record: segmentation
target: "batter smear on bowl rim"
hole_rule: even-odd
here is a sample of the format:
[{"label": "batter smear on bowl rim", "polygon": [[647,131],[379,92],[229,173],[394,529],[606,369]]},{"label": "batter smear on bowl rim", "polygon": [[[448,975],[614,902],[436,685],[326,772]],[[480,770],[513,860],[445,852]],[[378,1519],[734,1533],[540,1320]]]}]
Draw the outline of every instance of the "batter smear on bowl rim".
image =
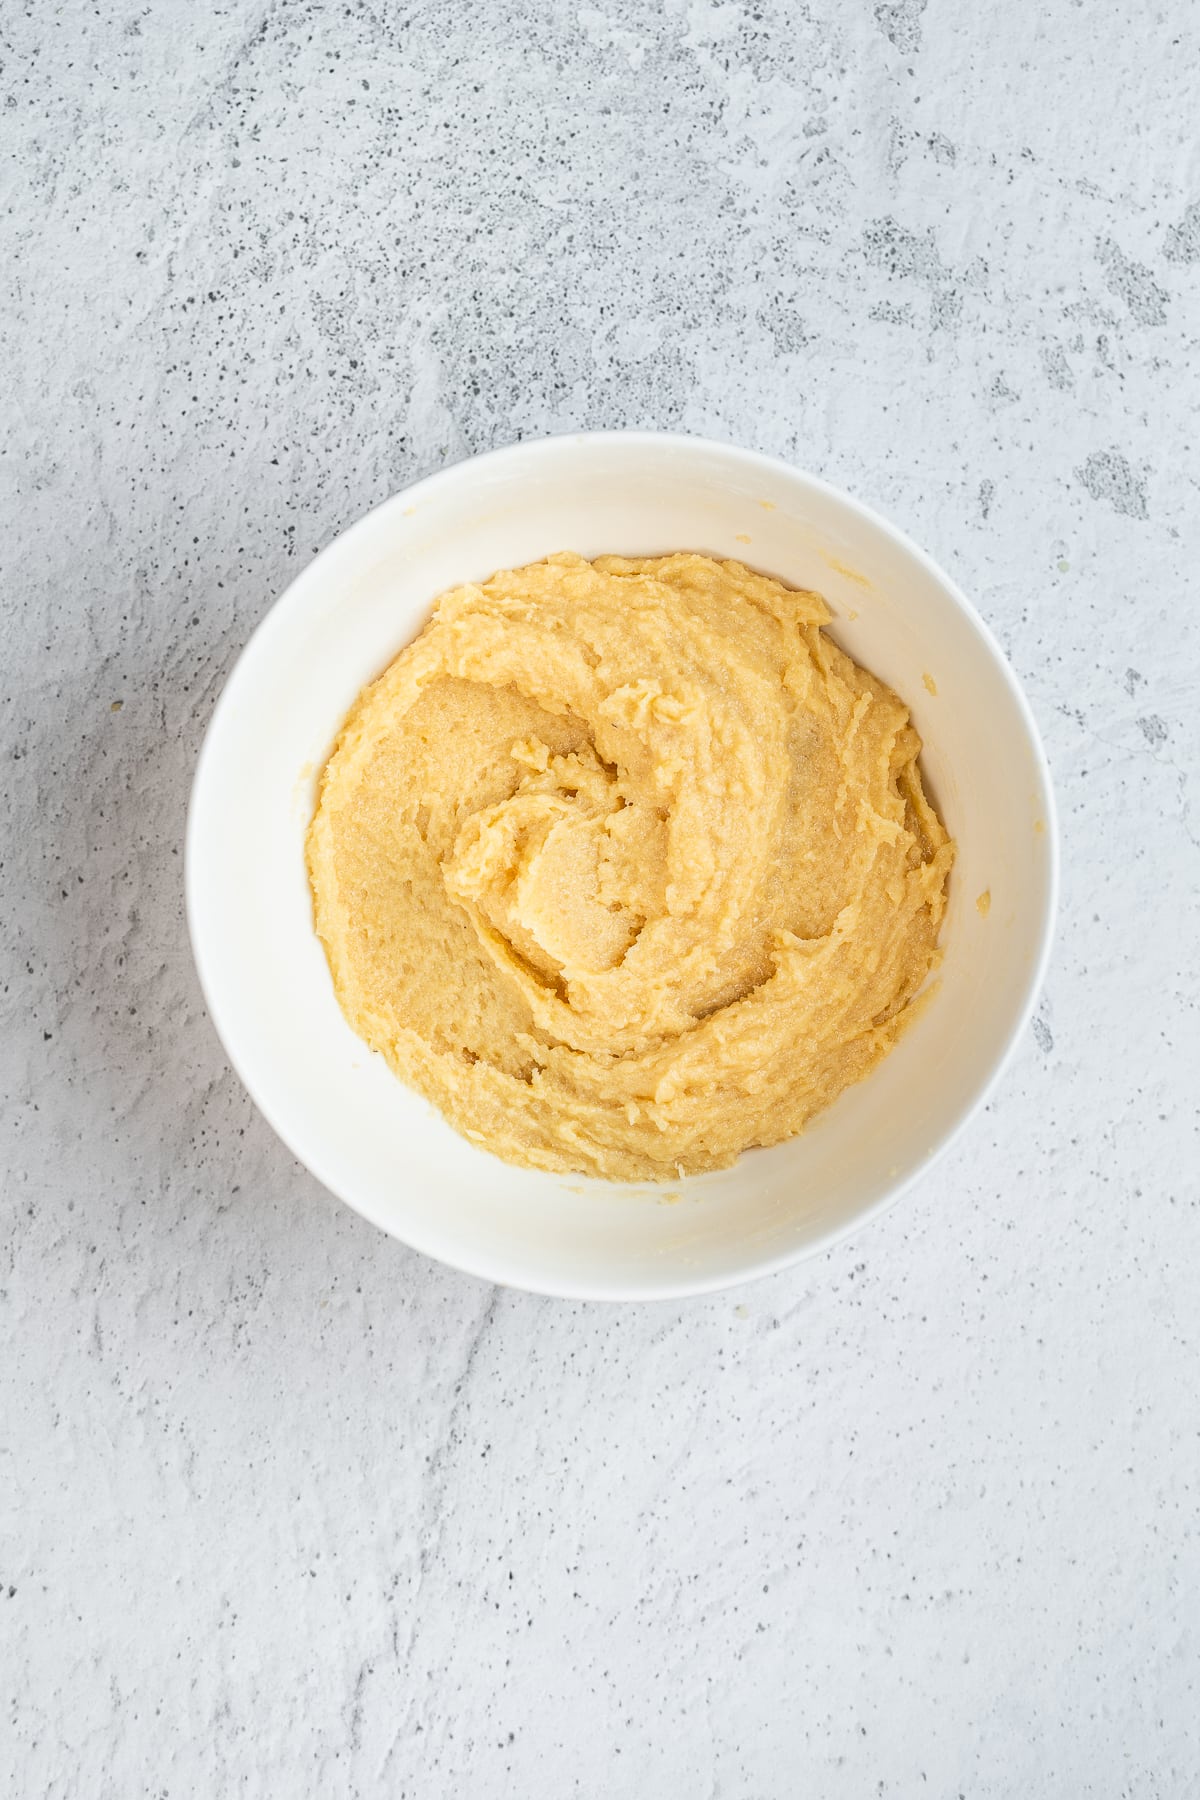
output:
[{"label": "batter smear on bowl rim", "polygon": [[471,1141],[518,1165],[616,1178],[664,1180],[729,1164],[746,1148],[786,1140],[887,1054],[912,1016],[919,991],[934,964],[954,848],[920,781],[920,740],[901,699],[832,644],[825,601],[731,562],[688,553],[649,559],[563,555],[445,593],[427,627],[356,701],[324,770],[307,846],[316,922],[341,1007],[352,1027]]}]

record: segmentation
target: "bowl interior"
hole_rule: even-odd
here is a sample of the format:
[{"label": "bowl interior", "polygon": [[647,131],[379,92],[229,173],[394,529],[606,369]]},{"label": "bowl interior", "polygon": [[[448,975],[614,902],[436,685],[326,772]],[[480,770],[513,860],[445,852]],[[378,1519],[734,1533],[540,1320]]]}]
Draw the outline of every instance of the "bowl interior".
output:
[{"label": "bowl interior", "polygon": [[[848,498],[780,464],[702,441],[619,433],[541,441],[453,467],[384,504],[317,557],[268,616],[238,663],[216,710],[198,769],[188,830],[188,906],[196,958],[212,1015],[235,1067],[277,1132],[327,1186],[378,1225],[418,1248],[488,1278],[557,1294],[634,1298],[698,1291],[746,1279],[823,1245],[887,1202],[949,1138],[984,1093],[1029,1010],[1045,954],[1054,894],[1053,819],[1044,763],[1028,711],[994,643],[951,584],[911,544]],[[687,549],[741,559],[792,584],[818,588],[834,608],[836,641],[907,700],[925,742],[925,776],[958,846],[936,994],[893,1053],[794,1142],[744,1155],[735,1167],[659,1189],[515,1170],[467,1144],[348,1029],[314,931],[302,847],[320,769],[355,694],[418,632],[444,588],[562,550],[647,554]]]}]

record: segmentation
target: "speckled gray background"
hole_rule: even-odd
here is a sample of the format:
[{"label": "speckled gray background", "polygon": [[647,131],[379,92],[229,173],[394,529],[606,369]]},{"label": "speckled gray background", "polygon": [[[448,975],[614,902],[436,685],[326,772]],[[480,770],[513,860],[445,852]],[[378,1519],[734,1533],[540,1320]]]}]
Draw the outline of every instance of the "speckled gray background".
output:
[{"label": "speckled gray background", "polygon": [[[679,1797],[1172,1797],[1200,1792],[1200,1223],[1196,1113],[1200,160],[1193,118],[1200,21],[1190,0],[882,0],[537,4],[7,1],[0,21],[0,226],[3,232],[2,946],[3,1238],[0,1248],[0,1786],[6,1795]],[[1056,964],[1035,1024],[989,1113],[906,1204],[837,1253],[740,1294],[622,1312],[495,1293],[388,1242],[328,1197],[271,1137],[228,1069],[197,995],[182,926],[180,841],[191,765],[220,683],[253,624],[316,547],[401,484],[475,450],[562,428],[624,424],[702,431],[794,459],[881,505],[960,576],[1008,647],[1045,731],[1062,805],[1066,891]]]}]

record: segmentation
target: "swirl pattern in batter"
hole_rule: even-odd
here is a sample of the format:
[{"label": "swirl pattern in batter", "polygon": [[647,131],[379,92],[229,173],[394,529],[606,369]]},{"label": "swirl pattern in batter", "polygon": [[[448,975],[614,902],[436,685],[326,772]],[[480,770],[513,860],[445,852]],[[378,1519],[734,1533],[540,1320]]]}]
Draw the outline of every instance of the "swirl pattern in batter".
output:
[{"label": "swirl pattern in batter", "polygon": [[357,700],[326,766],[307,845],[316,919],[342,1009],[355,1030],[472,1141],[517,1164],[624,1179],[667,1179],[729,1164],[746,1148],[788,1139],[892,1048],[934,963],[954,847],[921,785],[918,736],[903,702],[828,639],[825,601],[742,567],[691,553],[641,560],[560,556],[445,593],[425,630]]}]

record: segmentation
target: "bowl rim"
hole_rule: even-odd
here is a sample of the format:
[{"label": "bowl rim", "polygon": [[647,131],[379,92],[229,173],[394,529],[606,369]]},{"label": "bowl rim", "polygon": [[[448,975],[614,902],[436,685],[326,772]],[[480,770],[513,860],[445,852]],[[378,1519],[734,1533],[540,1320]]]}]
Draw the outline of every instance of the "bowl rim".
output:
[{"label": "bowl rim", "polygon": [[[736,1289],[828,1252],[891,1210],[943,1157],[985,1107],[1008,1070],[1042,992],[1053,948],[1060,896],[1061,856],[1058,814],[1048,757],[1030,703],[995,634],[956,581],[908,534],[875,509],[837,485],[777,457],[698,434],[621,429],[568,431],[524,439],[450,463],[389,495],[325,544],[268,607],[231,665],[206,724],[188,797],[185,837],[184,878],[185,913],[194,966],[208,1014],[229,1063],[261,1114],[291,1154],[336,1198],[380,1230],[419,1253],[483,1281],[550,1298],[625,1303],[683,1299]],[[910,1170],[849,1219],[792,1248],[749,1259],[731,1272],[690,1277],[682,1272],[635,1289],[600,1280],[593,1283],[567,1277],[553,1283],[515,1271],[499,1271],[490,1259],[456,1251],[452,1257],[420,1227],[402,1236],[353,1196],[337,1176],[329,1172],[260,1094],[239,1053],[236,1039],[205,963],[203,916],[197,892],[198,803],[224,719],[237,701],[237,690],[268,650],[290,604],[326,555],[367,530],[387,509],[421,503],[432,487],[450,485],[468,469],[480,473],[506,462],[534,464],[557,453],[565,443],[605,444],[616,450],[632,448],[714,453],[747,474],[758,472],[797,481],[831,499],[893,540],[954,600],[992,660],[1012,697],[1034,756],[1046,842],[1045,900],[1023,1002],[987,1077],[958,1116]]]}]

